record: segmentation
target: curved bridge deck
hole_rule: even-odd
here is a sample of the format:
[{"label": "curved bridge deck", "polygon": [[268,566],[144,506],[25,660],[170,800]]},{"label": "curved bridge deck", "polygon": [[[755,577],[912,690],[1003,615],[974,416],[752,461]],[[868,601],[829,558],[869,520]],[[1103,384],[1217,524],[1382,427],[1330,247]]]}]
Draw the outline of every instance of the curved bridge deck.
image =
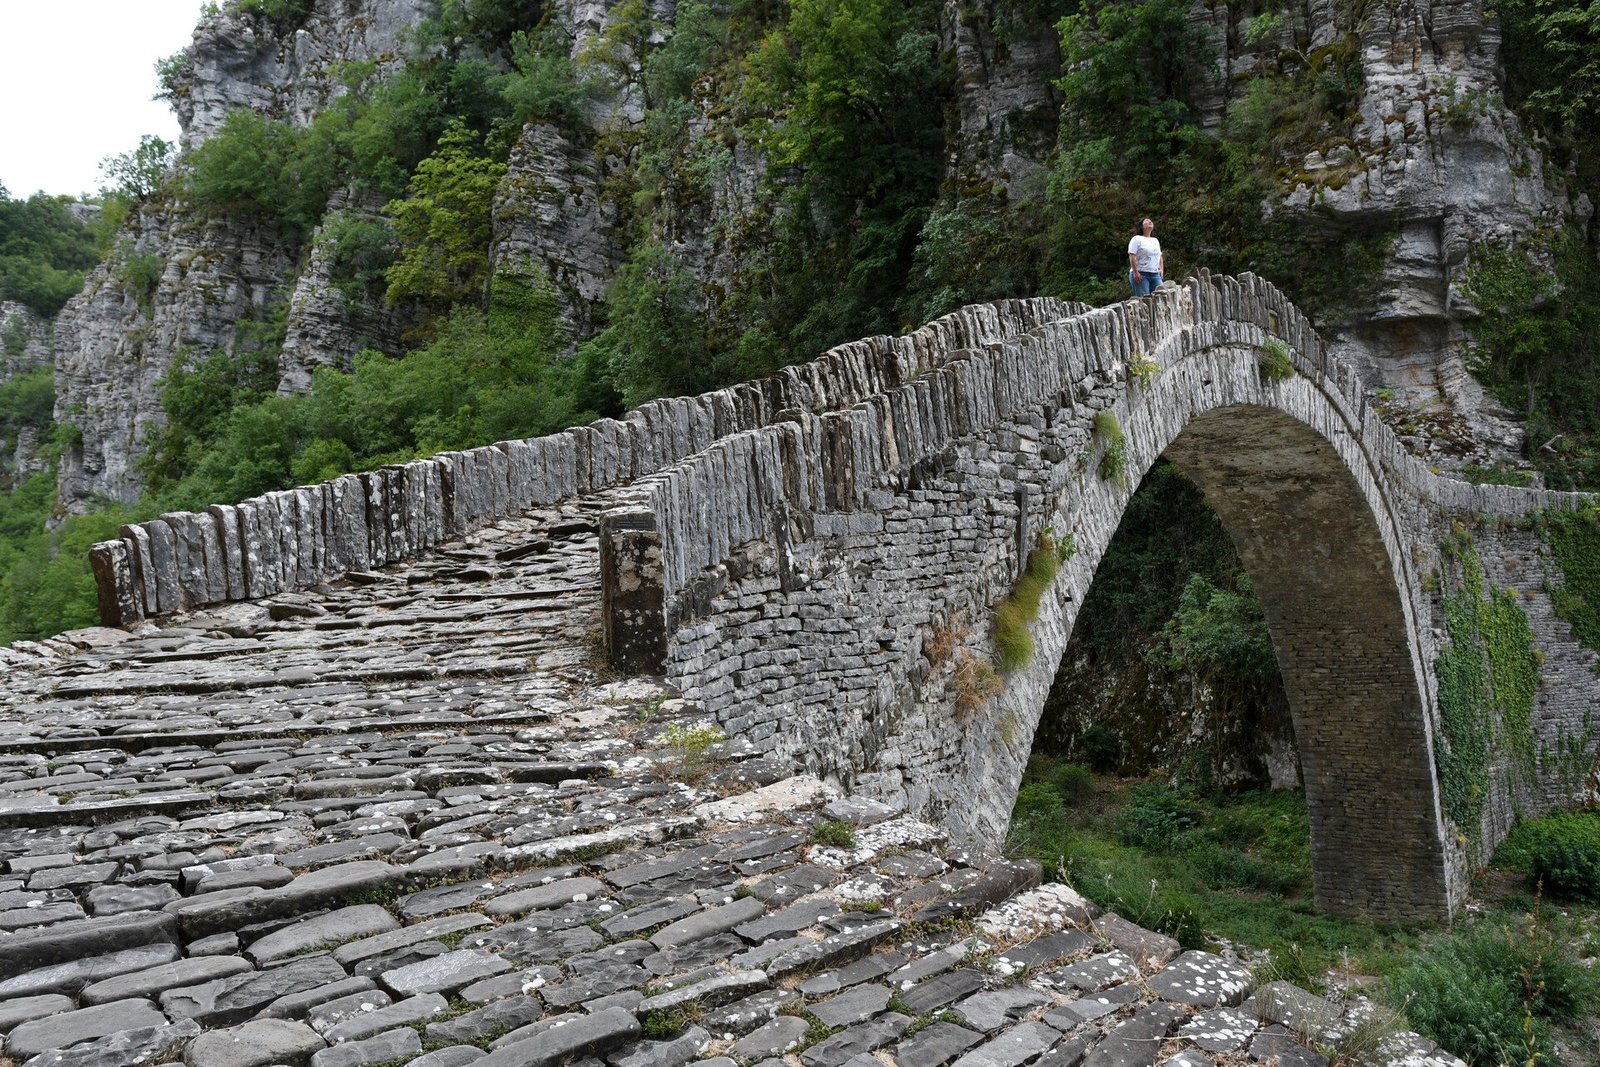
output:
[{"label": "curved bridge deck", "polygon": [[[944,831],[872,800],[844,798],[785,759],[733,741],[708,744],[710,720],[651,681],[615,679],[596,667],[600,609],[595,518],[602,499],[500,522],[421,560],[297,594],[210,609],[129,636],[82,632],[88,650],[10,669],[0,707],[6,738],[0,768],[0,1022],[8,1062],[26,1067],[447,1065],[669,1067],[695,1062],[919,1067],[1203,1062],[1230,1050],[1318,1057],[1304,1045],[1344,1026],[1339,1008],[1281,984],[1255,990],[1247,971],[1096,911],[1065,886],[1039,884],[1038,867],[947,847]],[[850,847],[815,840],[824,821],[852,826]],[[1399,1038],[1393,1056],[1429,1051],[1417,1038]]]}]

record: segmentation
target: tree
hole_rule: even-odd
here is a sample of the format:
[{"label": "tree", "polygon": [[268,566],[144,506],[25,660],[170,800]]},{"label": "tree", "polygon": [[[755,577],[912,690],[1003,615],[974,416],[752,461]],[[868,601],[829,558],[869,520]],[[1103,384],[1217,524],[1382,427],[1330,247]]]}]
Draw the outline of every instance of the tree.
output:
[{"label": "tree", "polygon": [[387,271],[387,298],[392,304],[413,299],[440,314],[459,302],[482,303],[486,289],[493,198],[507,166],[478,154],[479,139],[461,124],[453,124],[444,132],[434,153],[418,165],[406,199],[391,201],[385,209],[394,217],[400,257]]},{"label": "tree", "polygon": [[124,153],[105,157],[100,164],[101,175],[114,186],[111,192],[136,202],[144,201],[159,188],[175,161],[176,146],[155,135],[142,136],[137,147]]}]

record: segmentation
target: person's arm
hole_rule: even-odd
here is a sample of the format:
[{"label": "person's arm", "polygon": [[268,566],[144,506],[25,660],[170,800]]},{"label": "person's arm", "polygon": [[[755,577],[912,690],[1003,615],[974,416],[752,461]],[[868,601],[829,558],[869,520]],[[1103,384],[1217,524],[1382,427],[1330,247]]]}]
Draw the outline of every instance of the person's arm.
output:
[{"label": "person's arm", "polygon": [[1140,275],[1136,263],[1136,254],[1130,251],[1128,255],[1129,266],[1135,281],[1139,279]]},{"label": "person's arm", "polygon": [[1158,266],[1158,272],[1164,280],[1166,276],[1164,257],[1164,249],[1160,254],[1160,258]]}]

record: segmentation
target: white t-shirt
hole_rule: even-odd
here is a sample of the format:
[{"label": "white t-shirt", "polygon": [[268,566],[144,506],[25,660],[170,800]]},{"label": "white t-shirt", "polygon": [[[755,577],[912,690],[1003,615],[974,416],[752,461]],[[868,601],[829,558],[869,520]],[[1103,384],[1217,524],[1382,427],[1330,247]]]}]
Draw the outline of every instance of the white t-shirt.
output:
[{"label": "white t-shirt", "polygon": [[1162,259],[1161,247],[1158,239],[1135,234],[1128,247],[1128,253],[1134,256],[1137,270],[1141,273],[1159,273]]}]

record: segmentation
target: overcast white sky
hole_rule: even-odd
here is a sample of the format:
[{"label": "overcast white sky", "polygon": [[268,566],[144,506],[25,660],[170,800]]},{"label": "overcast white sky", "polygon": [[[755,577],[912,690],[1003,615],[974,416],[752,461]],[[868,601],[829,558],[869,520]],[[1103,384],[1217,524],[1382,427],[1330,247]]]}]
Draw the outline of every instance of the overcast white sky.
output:
[{"label": "overcast white sky", "polygon": [[15,199],[39,191],[75,195],[100,188],[100,159],[135,148],[143,134],[155,134],[176,142],[179,126],[166,103],[154,101],[156,61],[188,45],[202,6],[201,0],[0,0],[0,180]]}]

